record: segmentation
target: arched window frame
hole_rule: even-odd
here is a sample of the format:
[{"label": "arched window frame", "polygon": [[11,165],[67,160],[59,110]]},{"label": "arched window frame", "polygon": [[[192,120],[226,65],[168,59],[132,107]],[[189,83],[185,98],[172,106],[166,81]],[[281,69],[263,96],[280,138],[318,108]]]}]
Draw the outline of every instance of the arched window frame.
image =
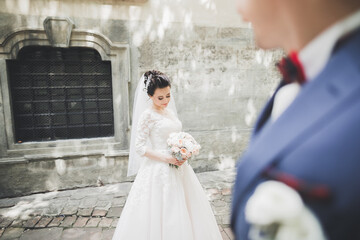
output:
[{"label": "arched window frame", "polygon": [[101,56],[102,60],[111,61],[113,94],[114,124],[114,137],[87,139],[66,140],[43,142],[15,143],[14,136],[13,119],[10,104],[10,97],[8,77],[6,66],[6,59],[15,59],[21,49],[26,46],[52,46],[44,29],[25,29],[17,29],[0,40],[0,137],[0,157],[4,158],[8,156],[13,157],[26,161],[37,155],[35,158],[64,157],[66,154],[71,155],[80,153],[84,155],[104,153],[110,155],[126,155],[128,151],[129,115],[129,96],[128,85],[130,81],[130,60],[129,45],[126,43],[113,43],[105,36],[99,33],[91,31],[76,29],[72,30],[69,42],[69,47],[86,47],[95,49]]}]

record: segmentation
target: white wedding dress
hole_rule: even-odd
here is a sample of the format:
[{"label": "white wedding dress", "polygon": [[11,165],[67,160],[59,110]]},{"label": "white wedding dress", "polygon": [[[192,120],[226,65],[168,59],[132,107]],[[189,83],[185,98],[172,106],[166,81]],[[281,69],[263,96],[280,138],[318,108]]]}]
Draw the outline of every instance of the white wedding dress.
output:
[{"label": "white wedding dress", "polygon": [[[192,168],[187,162],[177,169],[170,166],[166,163],[145,158],[141,165],[128,197],[115,231],[113,240],[218,240],[222,239],[221,235],[207,197]],[[145,111],[140,118],[138,126],[138,135],[136,141],[136,150],[141,156],[145,153],[148,141],[150,143],[151,149],[159,151],[167,151],[167,139],[170,133],[181,131],[182,125],[176,116],[168,110],[165,111],[165,115],[161,114],[150,108]]]}]

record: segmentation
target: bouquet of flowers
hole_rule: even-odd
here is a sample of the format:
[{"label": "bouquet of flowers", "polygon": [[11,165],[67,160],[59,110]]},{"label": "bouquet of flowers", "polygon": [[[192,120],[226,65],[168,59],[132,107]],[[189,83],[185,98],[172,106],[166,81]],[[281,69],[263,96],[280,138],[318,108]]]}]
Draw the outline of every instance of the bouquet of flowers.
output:
[{"label": "bouquet of flowers", "polygon": [[[192,156],[200,154],[199,153],[199,151],[201,147],[191,135],[187,133],[183,132],[179,132],[175,133],[171,133],[168,138],[167,143],[173,157],[177,159],[178,161],[182,161],[185,159],[189,160]],[[178,166],[172,164],[168,164],[172,167],[174,167],[178,168]]]}]

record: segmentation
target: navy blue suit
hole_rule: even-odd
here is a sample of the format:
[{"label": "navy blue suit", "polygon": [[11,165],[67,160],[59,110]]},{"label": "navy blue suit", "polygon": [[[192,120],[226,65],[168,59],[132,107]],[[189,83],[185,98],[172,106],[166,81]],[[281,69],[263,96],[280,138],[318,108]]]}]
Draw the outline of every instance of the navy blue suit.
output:
[{"label": "navy blue suit", "polygon": [[237,176],[233,191],[233,200],[231,224],[237,240],[248,240],[248,225],[244,218],[244,208],[249,197],[259,183],[269,179],[262,174],[270,166],[274,166],[278,170],[291,175],[309,184],[321,184],[327,186],[331,193],[331,198],[325,201],[309,198],[305,195],[301,195],[305,203],[319,219],[326,234],[329,239],[360,239],[360,30],[358,30],[335,51],[324,69],[314,80],[305,84],[297,97],[285,112],[272,124],[267,119],[271,111],[273,98],[269,101],[255,126],[255,130],[248,148],[239,162],[237,169]]}]

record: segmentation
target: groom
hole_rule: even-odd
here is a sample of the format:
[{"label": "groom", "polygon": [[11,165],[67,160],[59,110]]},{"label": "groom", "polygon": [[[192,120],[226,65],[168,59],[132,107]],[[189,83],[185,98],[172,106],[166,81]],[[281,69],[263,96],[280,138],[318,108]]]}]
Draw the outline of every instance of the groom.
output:
[{"label": "groom", "polygon": [[246,219],[245,209],[249,198],[258,185],[268,180],[275,180],[286,184],[296,191],[320,223],[322,230],[328,239],[360,239],[360,59],[360,0],[238,0],[238,12],[247,21],[251,21],[258,47],[266,49],[283,48],[290,56],[281,62],[279,66],[284,78],[274,95],[266,105],[256,124],[249,147],[239,161],[233,195],[232,218],[232,227],[237,240],[245,240],[249,238],[249,224]]}]

